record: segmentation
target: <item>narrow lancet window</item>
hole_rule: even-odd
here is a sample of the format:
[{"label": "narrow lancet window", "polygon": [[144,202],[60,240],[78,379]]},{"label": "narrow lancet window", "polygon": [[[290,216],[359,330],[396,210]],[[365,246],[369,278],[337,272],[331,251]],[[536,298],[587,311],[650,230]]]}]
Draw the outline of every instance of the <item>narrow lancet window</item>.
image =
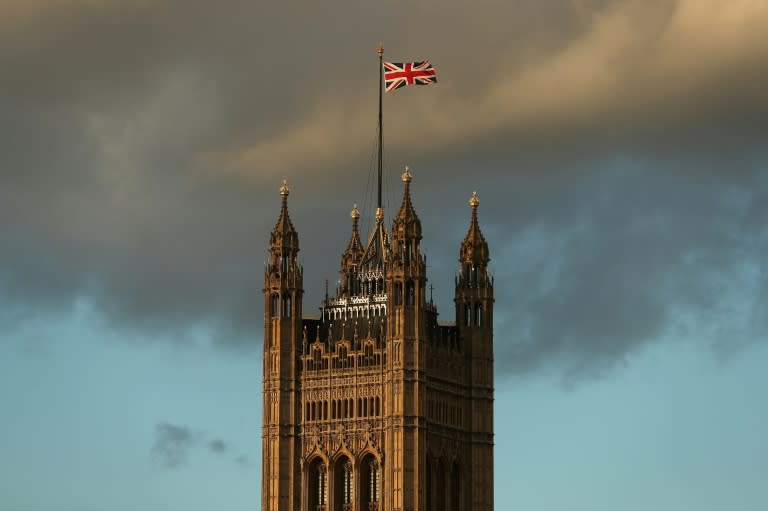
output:
[{"label": "narrow lancet window", "polygon": [[327,503],[327,474],[325,466],[320,466],[318,472],[318,504],[325,506]]},{"label": "narrow lancet window", "polygon": [[379,468],[377,463],[375,460],[371,460],[369,467],[369,503],[377,503],[379,500]]},{"label": "narrow lancet window", "polygon": [[343,485],[343,500],[344,504],[352,504],[353,492],[352,482],[353,480],[353,468],[351,463],[347,462],[344,466]]}]

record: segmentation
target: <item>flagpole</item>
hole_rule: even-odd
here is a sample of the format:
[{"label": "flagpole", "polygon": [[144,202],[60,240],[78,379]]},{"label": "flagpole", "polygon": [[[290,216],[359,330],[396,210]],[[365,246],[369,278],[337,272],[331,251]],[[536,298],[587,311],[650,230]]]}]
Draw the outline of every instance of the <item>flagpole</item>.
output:
[{"label": "flagpole", "polygon": [[377,49],[377,53],[379,57],[378,109],[378,197],[377,208],[382,209],[382,178],[383,156],[382,142],[383,138],[382,117],[382,99],[383,85],[382,81],[383,57],[384,48],[381,42]]}]

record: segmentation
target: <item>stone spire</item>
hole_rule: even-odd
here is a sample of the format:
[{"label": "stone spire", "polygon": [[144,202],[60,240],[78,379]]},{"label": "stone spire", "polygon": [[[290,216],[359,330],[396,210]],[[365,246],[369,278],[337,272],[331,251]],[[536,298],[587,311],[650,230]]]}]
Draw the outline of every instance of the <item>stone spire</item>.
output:
[{"label": "stone spire", "polygon": [[359,234],[359,223],[360,213],[355,203],[349,217],[352,219],[352,234],[349,242],[342,257],[342,265],[345,266],[350,263],[356,263],[358,262],[363,251],[363,249]]},{"label": "stone spire", "polygon": [[281,212],[276,224],[272,231],[270,239],[270,248],[276,248],[289,249],[298,252],[299,248],[298,241],[298,234],[291,221],[288,210],[288,198],[290,190],[285,179],[279,189],[281,200]]},{"label": "stone spire", "polygon": [[398,213],[393,222],[392,236],[398,239],[408,238],[421,240],[421,224],[412,203],[410,193],[410,183],[412,179],[412,175],[408,166],[406,166],[401,178],[404,185],[403,199]]},{"label": "stone spire", "polygon": [[375,218],[375,226],[369,238],[361,259],[360,267],[369,270],[382,270],[389,257],[390,248],[389,241],[389,236],[384,225],[384,210],[380,207],[376,209]]},{"label": "stone spire", "polygon": [[281,200],[281,211],[278,219],[270,235],[270,240],[269,249],[271,256],[271,263],[272,267],[282,272],[286,272],[290,268],[295,266],[296,262],[296,257],[299,250],[299,245],[298,234],[291,221],[288,211],[288,198],[290,191],[285,179],[279,189]]},{"label": "stone spire", "polygon": [[359,234],[358,226],[360,214],[355,204],[350,214],[352,221],[352,234],[349,242],[343,254],[342,254],[340,271],[341,275],[341,295],[348,296],[358,293],[359,286],[357,275],[363,253],[363,249]]},{"label": "stone spire", "polygon": [[464,240],[461,245],[459,262],[463,264],[468,264],[476,266],[485,267],[490,259],[489,254],[488,246],[479,226],[477,212],[480,202],[477,192],[474,192],[468,202],[471,208],[471,220],[468,232]]}]

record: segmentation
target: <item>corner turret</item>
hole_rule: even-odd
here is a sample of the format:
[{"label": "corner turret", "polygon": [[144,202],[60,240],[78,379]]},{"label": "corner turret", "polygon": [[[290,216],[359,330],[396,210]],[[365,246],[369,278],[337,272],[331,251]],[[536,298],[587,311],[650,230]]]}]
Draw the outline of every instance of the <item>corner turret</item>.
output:
[{"label": "corner turret", "polygon": [[287,274],[291,269],[295,269],[296,256],[299,250],[299,245],[298,234],[291,221],[288,211],[287,203],[290,190],[285,179],[279,189],[281,200],[281,211],[277,222],[270,235],[269,251],[271,256],[271,266],[270,270],[282,274]]},{"label": "corner turret", "polygon": [[392,230],[393,250],[393,258],[396,265],[406,265],[417,264],[421,261],[420,250],[420,242],[422,238],[421,223],[412,204],[410,193],[410,184],[412,180],[410,169],[406,166],[401,178],[404,186],[403,197],[399,211],[393,222]]},{"label": "corner turret", "polygon": [[359,222],[360,214],[355,203],[350,214],[352,221],[352,232],[350,240],[342,256],[340,274],[341,272],[341,293],[345,296],[352,295],[357,293],[357,280],[356,276],[360,261],[363,253],[363,249],[359,234]]},{"label": "corner turret", "polygon": [[280,216],[270,235],[269,251],[270,259],[266,266],[264,276],[263,403],[263,424],[262,449],[265,454],[263,481],[274,481],[274,484],[263,485],[262,509],[297,509],[301,496],[294,481],[300,481],[298,452],[292,446],[291,438],[300,422],[299,402],[295,391],[297,374],[295,362],[300,351],[304,335],[302,319],[303,269],[297,262],[299,247],[298,234],[290,219],[287,202],[290,190],[285,180],[279,190],[281,201]]},{"label": "corner turret", "polygon": [[460,248],[459,260],[461,267],[461,274],[463,279],[469,279],[471,284],[477,286],[480,281],[485,282],[487,279],[487,267],[490,260],[488,246],[479,226],[477,212],[480,202],[477,192],[473,192],[469,202],[471,209],[471,220],[468,232]]},{"label": "corner turret", "polygon": [[[470,414],[473,439],[470,449],[472,466],[481,466],[493,457],[493,310],[493,280],[488,274],[489,250],[478,223],[477,212],[480,202],[477,193],[473,192],[469,202],[471,209],[471,218],[469,230],[460,248],[459,255],[460,270],[455,289],[456,321],[459,336],[465,355],[468,378],[472,385],[472,397]],[[479,470],[475,476],[477,487],[485,490],[473,494],[474,509],[492,509],[493,482],[492,473]]]}]

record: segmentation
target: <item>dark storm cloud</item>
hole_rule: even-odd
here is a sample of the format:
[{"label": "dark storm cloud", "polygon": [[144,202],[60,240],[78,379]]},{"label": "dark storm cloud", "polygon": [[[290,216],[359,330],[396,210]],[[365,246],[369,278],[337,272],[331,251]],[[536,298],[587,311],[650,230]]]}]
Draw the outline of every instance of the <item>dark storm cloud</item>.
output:
[{"label": "dark storm cloud", "polygon": [[78,104],[84,108],[108,110],[118,116],[158,88],[170,71],[203,77],[216,97],[217,111],[225,120],[211,136],[212,147],[195,147],[198,152],[211,151],[220,172],[234,171],[260,183],[266,175],[305,168],[346,171],[350,165],[339,165],[339,154],[357,157],[368,153],[376,73],[366,72],[364,63],[372,56],[371,34],[389,40],[387,54],[403,58],[425,55],[440,65],[441,85],[429,94],[400,94],[396,101],[387,97],[388,148],[404,152],[463,146],[467,151],[491,137],[544,140],[551,146],[585,131],[599,138],[619,132],[690,130],[707,120],[726,118],[759,122],[767,108],[760,84],[766,79],[761,29],[768,12],[766,6],[750,1],[670,0],[485,2],[471,8],[462,2],[350,4],[346,2],[306,3],[227,1],[213,7],[202,1],[167,0],[162,2],[73,2],[62,8],[58,2],[11,3],[2,23],[4,38],[0,60],[4,65],[3,89],[21,101]]},{"label": "dark storm cloud", "polygon": [[[205,433],[192,430],[188,427],[167,422],[161,422],[156,425],[155,432],[155,439],[151,451],[154,460],[165,468],[175,469],[187,464],[191,452],[201,447],[218,456],[225,456],[233,450],[233,446],[228,442],[218,437],[209,438]],[[248,455],[240,453],[231,460],[237,465],[243,467],[247,466]]]},{"label": "dark storm cloud", "polygon": [[[428,27],[419,46],[437,65],[442,82],[434,91],[387,96],[388,146],[402,155],[423,154],[425,150],[475,152],[493,142],[526,150],[527,145],[553,152],[572,144],[614,146],[618,140],[650,137],[660,143],[714,135],[716,139],[727,133],[756,142],[759,128],[765,130],[766,98],[758,85],[767,79],[764,62],[768,49],[759,43],[762,20],[768,18],[768,7],[752,2],[721,3],[695,0],[676,1],[558,2],[517,12],[518,4],[490,9],[447,7],[454,15],[455,32],[436,31],[434,41]],[[351,153],[355,147],[365,147],[373,107],[366,92],[322,97],[314,111],[279,128],[238,155],[237,163],[247,169],[291,169],[304,165],[335,166],[339,152]],[[465,60],[457,56],[455,38],[460,32],[462,49],[473,48]],[[492,46],[488,34],[524,34],[522,39],[500,37]],[[529,23],[527,27],[516,25],[523,20]]]},{"label": "dark storm cloud", "polygon": [[[714,347],[720,354],[734,353],[749,343],[768,338],[768,325],[764,320],[765,276],[768,270],[764,255],[768,249],[768,210],[765,206],[768,171],[744,172],[737,182],[720,175],[681,175],[658,161],[612,162],[577,186],[545,199],[546,204],[536,205],[537,216],[506,227],[516,235],[497,249],[497,291],[497,362],[501,373],[522,374],[552,366],[562,369],[565,383],[598,376],[612,367],[625,362],[646,343],[667,340],[692,342]],[[488,235],[498,239],[502,227],[495,224]],[[764,220],[757,223],[749,219],[756,215]]]},{"label": "dark storm cloud", "polygon": [[[189,341],[202,330],[220,344],[255,349],[261,322],[261,274],[267,236],[277,214],[279,178],[287,177],[292,186],[291,213],[300,232],[307,290],[305,312],[313,313],[326,276],[333,280],[349,228],[348,212],[353,202],[365,203],[365,181],[375,133],[375,44],[382,38],[389,59],[430,57],[438,69],[440,84],[386,96],[386,157],[392,177],[390,212],[399,199],[399,167],[412,163],[417,208],[424,221],[430,268],[444,319],[451,319],[450,278],[466,223],[465,199],[474,187],[481,191],[483,217],[497,270],[500,372],[524,372],[558,361],[570,375],[603,371],[643,344],[716,312],[759,329],[766,323],[765,269],[758,257],[766,207],[756,183],[764,184],[766,155],[744,158],[763,143],[768,109],[765,90],[767,46],[761,42],[768,6],[748,1],[571,1],[380,3],[211,2],[170,0],[156,2],[15,0],[0,6],[0,293],[3,327],[54,312],[66,314],[77,299],[91,300],[112,326],[145,335]],[[755,310],[748,318],[719,310],[738,301],[732,284],[750,268],[757,272],[743,307]],[[736,213],[731,196],[750,204],[748,212]],[[619,155],[642,162],[628,170]]]}]

